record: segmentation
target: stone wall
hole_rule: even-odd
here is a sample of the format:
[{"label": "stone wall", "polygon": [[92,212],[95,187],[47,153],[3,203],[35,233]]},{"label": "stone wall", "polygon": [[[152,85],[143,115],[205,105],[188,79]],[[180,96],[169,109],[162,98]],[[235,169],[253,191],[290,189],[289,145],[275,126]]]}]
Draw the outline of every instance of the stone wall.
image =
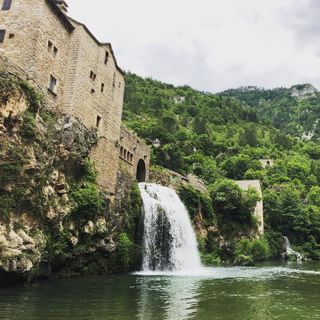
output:
[{"label": "stone wall", "polygon": [[161,167],[153,167],[150,173],[150,178],[151,182],[163,185],[172,188],[178,192],[181,186],[188,186],[188,185],[201,192],[208,194],[208,190],[204,183],[201,179],[194,175],[190,174],[186,177],[174,171]]},{"label": "stone wall", "polygon": [[[12,2],[11,10],[5,11],[1,11],[0,20],[0,29],[6,30],[6,34],[4,42],[0,46],[0,53],[3,54],[15,64],[27,72],[30,79],[37,83],[42,88],[42,92],[48,104],[54,107],[61,105],[63,95],[64,81],[71,30],[66,28],[62,22],[53,12],[47,1],[35,0],[17,0]],[[56,88],[53,93],[48,90],[51,75],[57,80]],[[53,46],[48,46],[50,42]]]},{"label": "stone wall", "polygon": [[[98,172],[98,183],[104,188],[115,194],[115,191],[119,162],[118,158],[119,154],[118,145],[120,133],[124,88],[124,78],[122,73],[118,69],[113,55],[111,46],[108,44],[100,44],[91,36],[83,25],[73,20],[72,21],[75,28],[72,34],[71,41],[64,98],[64,109],[69,113],[78,116],[84,122],[87,127],[95,127],[98,132],[98,136],[99,140],[91,155],[93,159]],[[106,55],[108,56],[107,62]]]},{"label": "stone wall", "polygon": [[[149,178],[149,171],[150,161],[151,147],[146,145],[144,141],[138,137],[135,133],[133,133],[123,126],[121,126],[120,143],[119,155],[121,164],[126,168],[128,172],[132,174],[133,176],[138,178],[138,180],[142,180],[147,181]],[[145,179],[139,179],[138,175],[139,171],[139,167],[143,164],[145,165]]]}]

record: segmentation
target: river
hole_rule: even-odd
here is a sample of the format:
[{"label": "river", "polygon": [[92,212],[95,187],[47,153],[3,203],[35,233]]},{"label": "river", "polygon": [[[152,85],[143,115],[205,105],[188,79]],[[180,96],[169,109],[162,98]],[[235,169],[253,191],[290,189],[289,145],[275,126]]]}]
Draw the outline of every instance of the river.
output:
[{"label": "river", "polygon": [[160,319],[173,320],[193,319],[202,320],[218,319],[225,320],[236,320],[303,319],[320,319],[320,263],[310,262],[302,264],[274,265],[263,265],[256,268],[232,268],[218,267],[210,268],[201,275],[190,276],[157,274],[133,274],[114,276],[105,276],[74,278],[66,280],[54,280],[20,286],[0,288],[0,319],[5,320],[62,320],[66,319],[83,320],[123,320],[127,319],[154,320]]}]

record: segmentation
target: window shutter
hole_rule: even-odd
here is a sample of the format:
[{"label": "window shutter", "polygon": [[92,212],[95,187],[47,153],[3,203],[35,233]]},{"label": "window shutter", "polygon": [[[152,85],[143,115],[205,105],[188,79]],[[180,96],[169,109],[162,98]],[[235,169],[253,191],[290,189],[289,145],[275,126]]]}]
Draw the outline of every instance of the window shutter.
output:
[{"label": "window shutter", "polygon": [[3,3],[2,10],[10,10],[11,6],[12,0],[4,0]]},{"label": "window shutter", "polygon": [[3,43],[4,41],[6,30],[0,30],[0,43]]}]

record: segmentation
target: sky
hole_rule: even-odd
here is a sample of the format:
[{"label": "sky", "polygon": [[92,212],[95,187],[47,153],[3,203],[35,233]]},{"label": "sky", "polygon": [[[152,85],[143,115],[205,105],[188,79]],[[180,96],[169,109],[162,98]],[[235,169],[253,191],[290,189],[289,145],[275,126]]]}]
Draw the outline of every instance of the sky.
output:
[{"label": "sky", "polygon": [[85,24],[101,42],[111,42],[119,65],[123,70],[177,85],[188,85],[198,90],[217,92],[241,86],[253,85],[268,88],[284,86],[288,87],[300,83],[310,83],[320,89],[320,0],[160,0],[117,0],[113,1],[103,0],[66,0],[69,5],[69,15]]}]

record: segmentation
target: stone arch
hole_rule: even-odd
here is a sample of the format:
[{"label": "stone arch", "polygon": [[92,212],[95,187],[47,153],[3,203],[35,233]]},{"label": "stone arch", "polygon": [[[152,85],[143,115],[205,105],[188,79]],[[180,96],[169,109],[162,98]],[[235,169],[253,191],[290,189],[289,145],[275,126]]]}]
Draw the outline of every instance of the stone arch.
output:
[{"label": "stone arch", "polygon": [[144,160],[140,159],[138,163],[137,168],[136,178],[138,181],[139,182],[145,182],[146,180],[146,166]]}]

